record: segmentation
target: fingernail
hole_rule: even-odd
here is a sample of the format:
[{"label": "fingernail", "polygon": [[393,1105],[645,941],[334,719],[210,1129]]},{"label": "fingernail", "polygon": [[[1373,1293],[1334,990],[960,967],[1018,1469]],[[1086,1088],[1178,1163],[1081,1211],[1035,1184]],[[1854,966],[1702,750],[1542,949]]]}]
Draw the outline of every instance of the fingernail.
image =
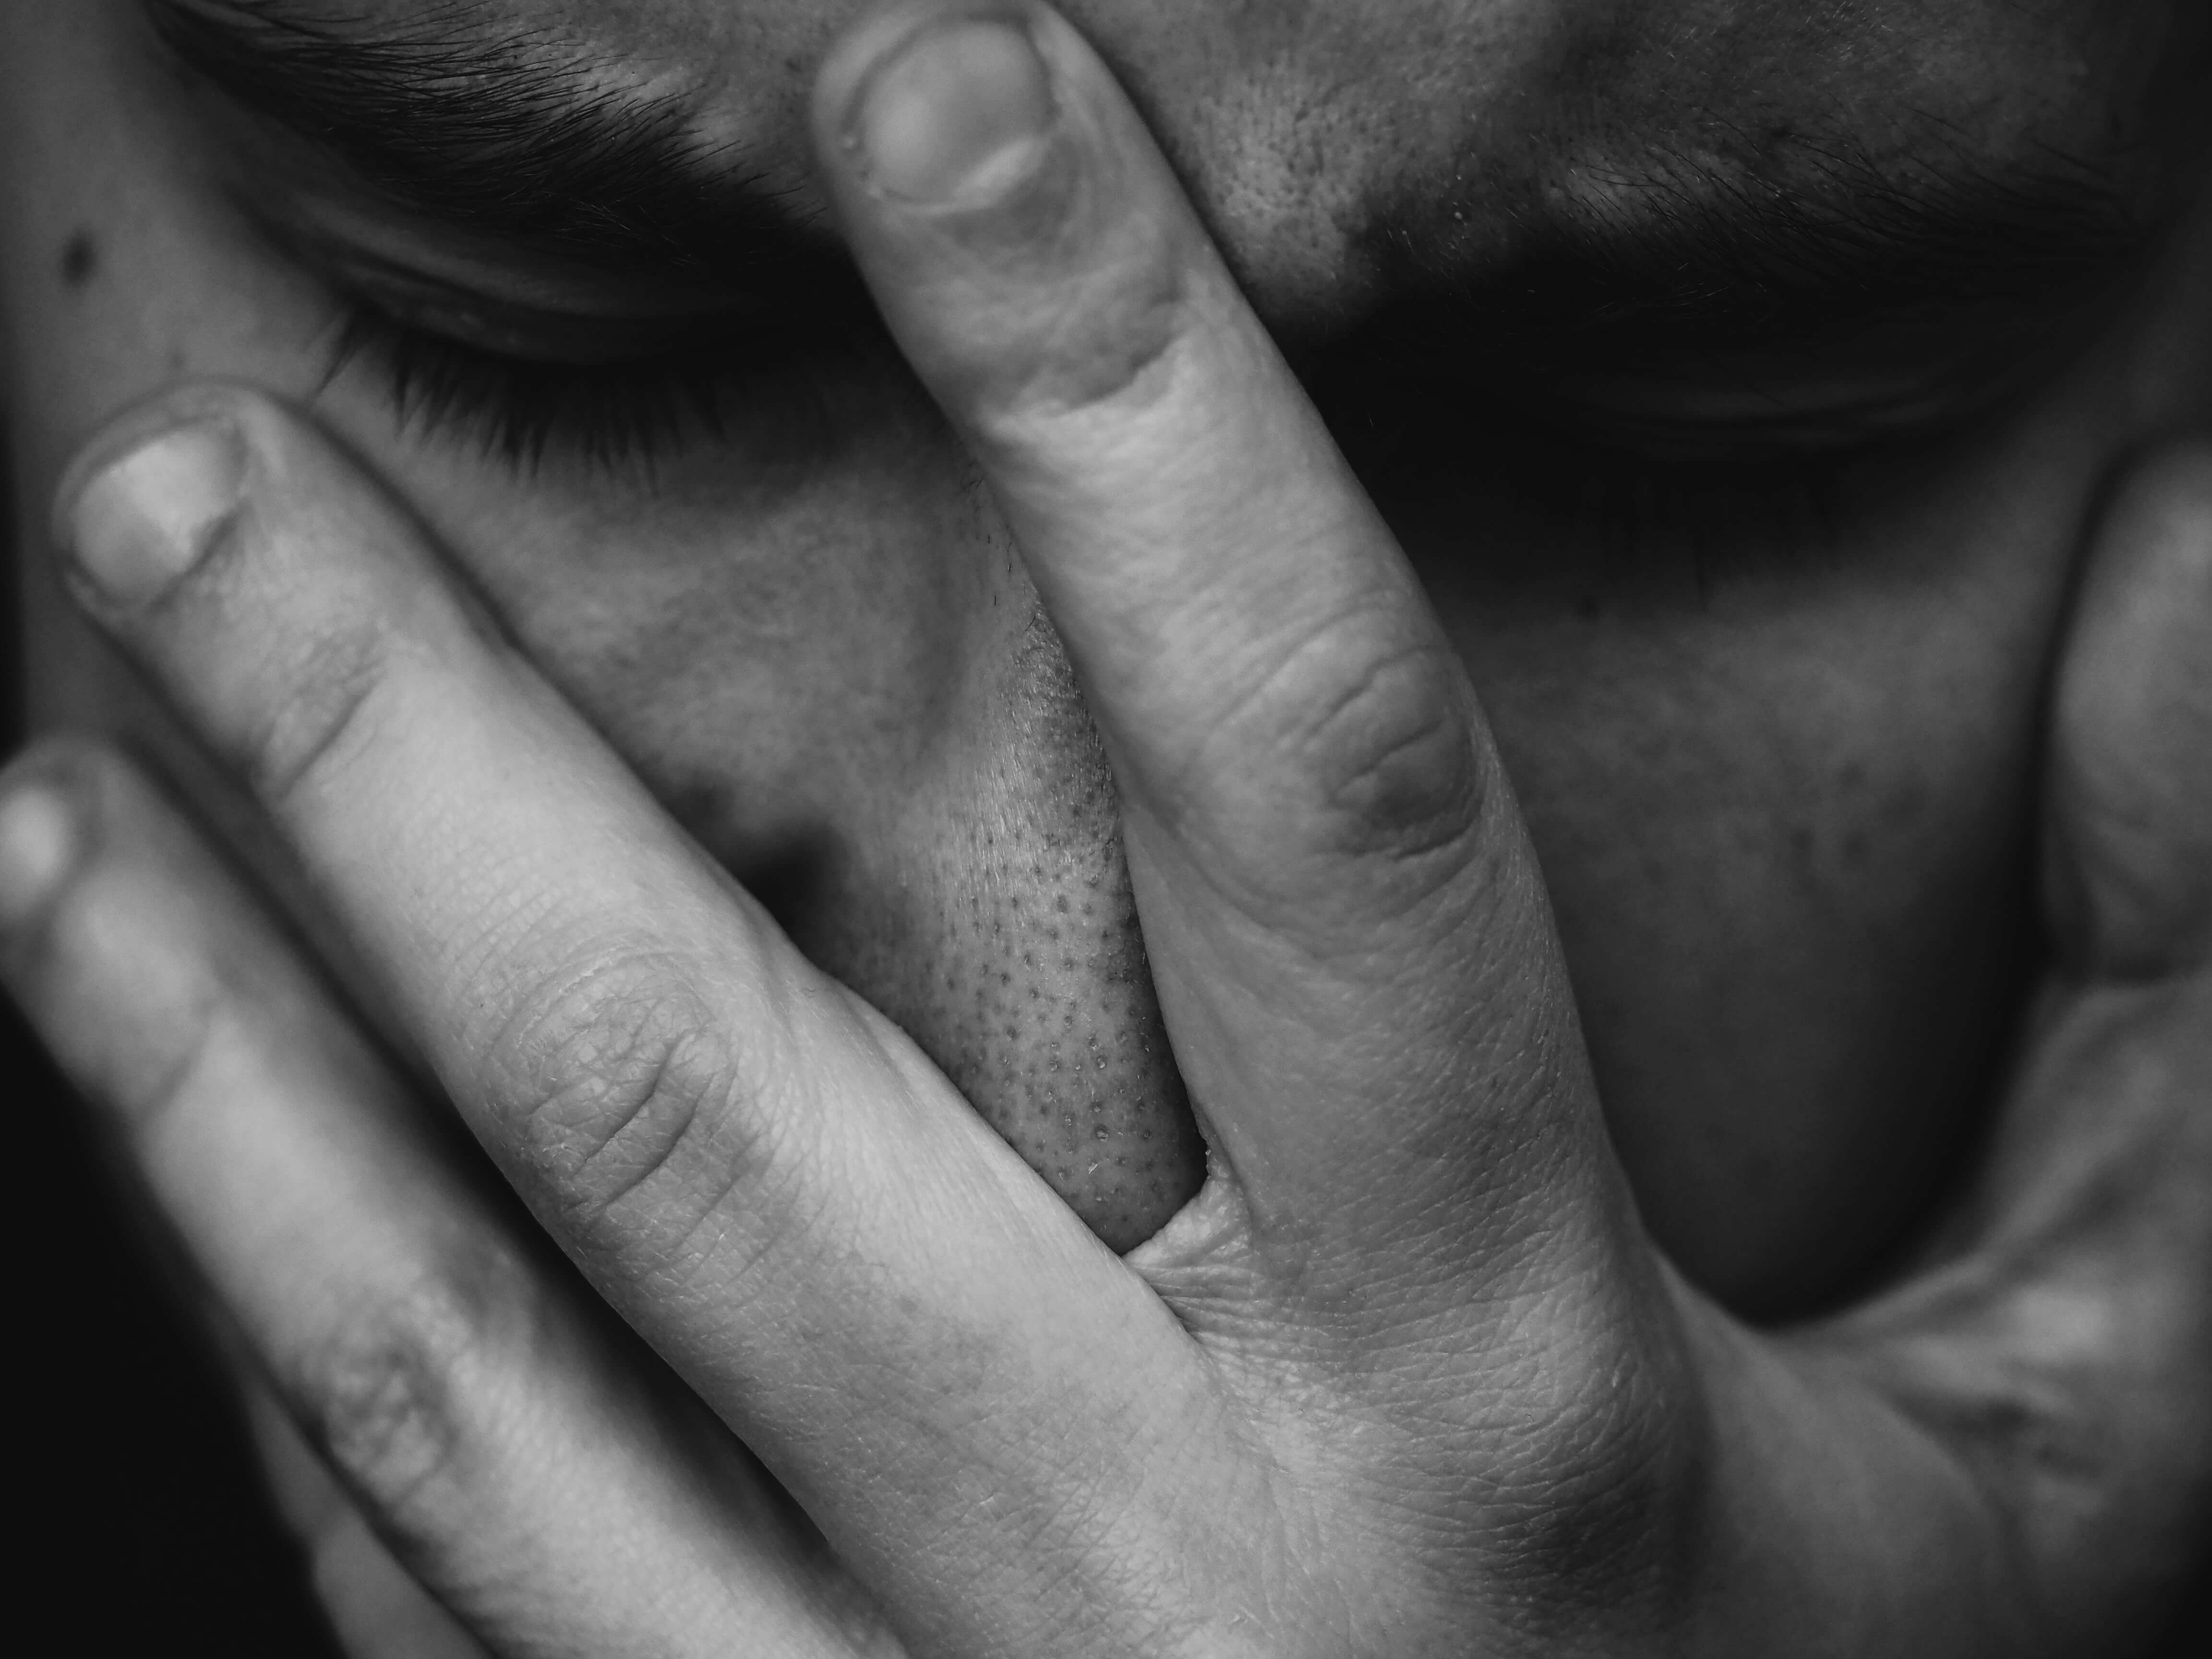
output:
[{"label": "fingernail", "polygon": [[198,562],[241,502],[247,459],[241,435],[229,422],[216,418],[172,428],[107,465],[92,477],[67,510],[68,538],[77,567],[110,604],[131,609],[154,601]]},{"label": "fingernail", "polygon": [[0,795],[0,930],[15,930],[39,915],[66,877],[75,860],[77,842],[76,816],[66,796],[50,784],[27,782]]},{"label": "fingernail", "polygon": [[1000,200],[1036,170],[1059,118],[1049,74],[1026,27],[1011,20],[970,16],[949,18],[919,30],[869,73],[856,95],[844,139],[868,185],[880,194],[918,205],[974,209]]}]

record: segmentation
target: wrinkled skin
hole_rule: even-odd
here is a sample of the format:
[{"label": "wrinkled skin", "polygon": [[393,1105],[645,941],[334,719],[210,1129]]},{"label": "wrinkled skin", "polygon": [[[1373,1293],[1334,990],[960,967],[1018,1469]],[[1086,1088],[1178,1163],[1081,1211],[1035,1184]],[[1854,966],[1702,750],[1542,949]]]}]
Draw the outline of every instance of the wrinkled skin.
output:
[{"label": "wrinkled skin", "polygon": [[[1999,1073],[2032,959],[2031,866],[2046,686],[2090,510],[2124,452],[2195,413],[2208,366],[2194,134],[2161,125],[2158,67],[2191,60],[2179,21],[2157,10],[1670,14],[1376,6],[1350,11],[1076,9],[1153,131],[1247,298],[1302,363],[1479,696],[1541,866],[1611,1136],[1650,1234],[1690,1282],[1753,1314],[1802,1313],[1863,1280],[1923,1224]],[[405,498],[478,603],[805,952],[884,1012],[1109,1243],[1146,1239],[1196,1186],[1199,1155],[1145,951],[1183,926],[1132,898],[1113,776],[1034,586],[1037,541],[973,408],[1002,370],[891,304],[900,345],[963,437],[888,356],[799,362],[719,439],[625,473],[553,453],[527,471],[397,419],[364,368],[324,381],[328,299],[222,192],[266,143],[152,57],[126,6],[54,14],[9,10],[9,381],[25,496],[41,501],[74,443],[119,404],[179,379],[222,375],[302,401]],[[2052,356],[1966,427],[1844,472],[1834,518],[1783,512],[1644,528],[1626,546],[1513,464],[1464,465],[1449,420],[1486,385],[1420,388],[1379,441],[1341,353],[1409,295],[1509,270],[1544,213],[1680,213],[1684,190],[1820,196],[1839,151],[1875,173],[2108,151],[2156,256],[2049,323]],[[696,128],[803,207],[817,200],[801,106],[837,17],[809,9],[637,7],[560,15],[615,78],[696,99]],[[40,560],[27,563],[38,716],[149,741],[407,1049],[423,1039],[386,996],[287,845],[76,623]],[[1096,349],[1050,359],[1077,404],[1141,361],[1144,314],[1107,310]],[[1701,1314],[1638,1363],[1718,1366],[1717,1399],[1760,1400],[1758,1364],[1713,1360]],[[1656,377],[1639,363],[1616,391],[1662,413],[1729,392],[1730,373]],[[319,161],[289,159],[270,185],[277,217],[337,199]],[[1655,1308],[1661,1279],[1597,1267],[1609,1293]],[[441,254],[483,276],[495,251],[450,234]],[[428,260],[435,231],[394,223],[380,233]]]}]

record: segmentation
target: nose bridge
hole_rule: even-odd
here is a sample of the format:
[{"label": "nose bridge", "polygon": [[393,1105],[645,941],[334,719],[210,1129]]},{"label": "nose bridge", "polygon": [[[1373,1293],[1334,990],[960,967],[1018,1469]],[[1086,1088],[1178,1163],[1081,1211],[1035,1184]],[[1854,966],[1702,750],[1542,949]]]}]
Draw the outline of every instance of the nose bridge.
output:
[{"label": "nose bridge", "polygon": [[976,1109],[1111,1247],[1127,1249],[1149,1237],[1197,1190],[1205,1158],[1162,1022],[1122,850],[1118,800],[1102,747],[1055,632],[1036,610],[977,684],[968,720],[877,847],[855,848],[821,898],[830,923],[806,942],[818,960],[908,1031]]},{"label": "nose bridge", "polygon": [[1113,66],[1254,301],[1270,317],[1328,308],[1358,276],[1348,264],[1386,114],[1353,90],[1370,65],[1352,59],[1388,57],[1391,30],[1383,24],[1404,3],[1348,9],[1366,15],[1367,28],[1305,0],[1260,0],[1259,3],[1189,5],[1170,0],[1095,0],[1064,7]]},{"label": "nose bridge", "polygon": [[1465,207],[1496,183],[1500,135],[1514,125],[1512,88],[1551,53],[1559,12],[1591,9],[1525,0],[1067,0],[1061,6],[1092,39],[1132,94],[1258,310],[1273,324],[1323,326],[1364,305],[1379,277],[1369,242],[1382,219],[1395,223],[1408,200]]}]

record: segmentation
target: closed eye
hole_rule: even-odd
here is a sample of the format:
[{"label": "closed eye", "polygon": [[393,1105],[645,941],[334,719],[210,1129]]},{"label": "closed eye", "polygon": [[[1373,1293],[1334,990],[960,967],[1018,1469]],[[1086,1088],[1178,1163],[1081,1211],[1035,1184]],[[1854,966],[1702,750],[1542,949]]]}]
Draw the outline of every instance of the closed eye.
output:
[{"label": "closed eye", "polygon": [[629,355],[582,362],[493,349],[404,320],[372,300],[347,296],[333,337],[328,377],[356,367],[368,371],[389,398],[402,427],[425,439],[458,440],[520,471],[532,471],[551,455],[575,457],[595,467],[640,465],[686,445],[723,439],[727,404],[759,381],[765,362],[746,362],[745,344],[702,325]]},{"label": "closed eye", "polygon": [[[1493,380],[1479,402],[1458,386],[1366,381],[1350,402],[1324,379],[1312,385],[1351,461],[1372,481],[1395,475],[1426,491],[1455,482],[1503,491],[1557,533],[1624,560],[1686,550],[1702,571],[1743,549],[1809,556],[1842,539],[1854,507],[1908,465],[1926,465],[1976,410],[1922,387],[1913,396],[1857,396],[1852,389],[1644,380],[1600,386],[1565,376]],[[389,402],[398,423],[422,440],[460,444],[525,476],[550,462],[641,475],[690,448],[728,442],[736,431],[824,429],[834,421],[813,394],[835,351],[863,345],[879,359],[876,372],[894,372],[888,343],[860,325],[841,340],[757,314],[630,318],[555,314],[483,298],[423,306],[378,284],[338,283],[329,375],[360,370]]]}]

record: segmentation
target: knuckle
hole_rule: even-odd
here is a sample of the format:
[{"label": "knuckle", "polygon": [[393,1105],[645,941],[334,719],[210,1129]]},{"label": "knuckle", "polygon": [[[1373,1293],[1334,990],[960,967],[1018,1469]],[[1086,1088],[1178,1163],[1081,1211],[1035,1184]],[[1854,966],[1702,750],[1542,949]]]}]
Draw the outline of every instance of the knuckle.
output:
[{"label": "knuckle", "polygon": [[593,955],[525,1008],[498,1042],[501,1109],[528,1173],[574,1227],[635,1240],[638,1228],[684,1230],[756,1175],[764,1161],[761,1127],[744,1081],[746,1068],[708,1003],[680,967],[652,952],[623,949]]},{"label": "knuckle", "polygon": [[98,738],[68,732],[33,734],[0,771],[0,777],[10,788],[18,781],[40,777],[95,799],[140,786],[134,765],[126,754]]},{"label": "knuckle", "polygon": [[407,1536],[428,1536],[467,1504],[472,1468],[483,1462],[492,1395],[499,1392],[502,1358],[523,1340],[533,1319],[532,1288],[522,1266],[500,1248],[487,1244],[426,1267],[405,1285],[367,1296],[297,1362],[291,1391],[310,1437],[344,1485],[386,1525]]},{"label": "knuckle", "polygon": [[207,1103],[210,1073],[220,1071],[216,1058],[236,1031],[213,996],[204,991],[165,1019],[149,1020],[154,1040],[136,1049],[125,1048],[109,1060],[106,1093],[110,1108],[130,1132],[141,1138],[153,1136],[166,1124],[190,1118]]},{"label": "knuckle", "polygon": [[1413,637],[1393,617],[1369,612],[1334,619],[1294,644],[1229,711],[1198,755],[1198,766],[1218,776],[1250,767],[1247,756],[1264,757],[1270,785],[1254,793],[1262,823],[1296,837],[1297,845],[1278,866],[1295,873],[1308,858],[1416,869],[1452,864],[1481,821],[1488,773],[1472,702],[1456,660],[1440,642]]},{"label": "knuckle", "polygon": [[239,741],[242,771],[257,797],[273,808],[282,808],[318,785],[359,749],[372,729],[372,714],[379,690],[387,682],[392,657],[390,640],[374,623],[351,621],[313,635],[290,654],[269,684],[266,699],[242,719]]},{"label": "knuckle", "polygon": [[1346,853],[1401,859],[1425,854],[1460,838],[1473,821],[1478,793],[1473,732],[1453,675],[1430,649],[1418,648],[1372,659],[1333,698],[1322,701],[1310,722],[1293,733],[1294,751],[1314,783],[1316,817]]},{"label": "knuckle", "polygon": [[1530,1394],[1537,1415],[1521,1432],[1515,1477],[1504,1484],[1495,1522],[1497,1577],[1534,1635],[1553,1635],[1608,1611],[1648,1620],[1674,1618],[1686,1583],[1688,1541],[1695,1538],[1704,1434],[1692,1390],[1668,1375],[1647,1345],[1632,1340],[1618,1327],[1592,1329],[1589,1318],[1568,1319],[1577,1334],[1546,1356],[1543,1384]]},{"label": "knuckle", "polygon": [[[1193,292],[1194,250],[1188,228],[1173,216],[1133,210],[1131,202],[1091,199],[1082,236],[1054,238],[1020,258],[975,273],[989,301],[969,310],[971,325],[951,350],[923,353],[935,380],[949,386],[985,441],[1017,453],[1072,442],[1091,450],[1100,442],[1102,421],[1129,444],[1128,423],[1189,388],[1181,373],[1200,296]],[[1061,262],[1078,247],[1083,257],[1073,269]]]}]

